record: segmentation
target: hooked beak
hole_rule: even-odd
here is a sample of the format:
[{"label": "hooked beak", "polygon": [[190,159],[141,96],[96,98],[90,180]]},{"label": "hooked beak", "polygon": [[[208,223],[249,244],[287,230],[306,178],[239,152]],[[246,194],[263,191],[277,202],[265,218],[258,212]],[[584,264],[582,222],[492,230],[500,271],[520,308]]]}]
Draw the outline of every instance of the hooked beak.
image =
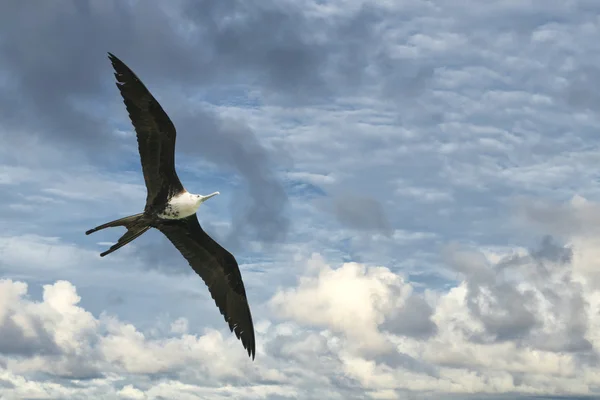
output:
[{"label": "hooked beak", "polygon": [[210,198],[220,194],[219,192],[215,192],[205,196],[200,196],[200,203],[202,203]]}]

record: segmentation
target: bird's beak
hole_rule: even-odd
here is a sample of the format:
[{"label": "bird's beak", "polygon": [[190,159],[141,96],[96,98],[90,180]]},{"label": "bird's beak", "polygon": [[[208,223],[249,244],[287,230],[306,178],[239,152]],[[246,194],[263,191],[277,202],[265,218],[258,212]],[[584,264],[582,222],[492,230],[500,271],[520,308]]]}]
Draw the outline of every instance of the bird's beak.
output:
[{"label": "bird's beak", "polygon": [[210,198],[220,194],[219,192],[215,192],[205,196],[201,196],[201,200],[200,202],[202,203]]}]

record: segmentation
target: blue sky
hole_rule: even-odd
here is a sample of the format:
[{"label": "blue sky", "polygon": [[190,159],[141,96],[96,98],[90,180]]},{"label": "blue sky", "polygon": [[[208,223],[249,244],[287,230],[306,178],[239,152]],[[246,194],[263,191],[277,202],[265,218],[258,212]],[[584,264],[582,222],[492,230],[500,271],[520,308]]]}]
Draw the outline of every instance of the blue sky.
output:
[{"label": "blue sky", "polygon": [[[599,116],[600,4],[595,1],[267,1],[252,5],[238,0],[157,2],[61,1],[42,3],[7,1],[0,6],[0,364],[0,395],[10,399],[167,399],[260,399],[593,398],[600,395],[600,265]],[[177,127],[177,168],[186,188],[194,193],[222,192],[197,211],[203,228],[238,257],[255,323],[258,353],[253,363],[225,324],[202,281],[162,234],[153,230],[105,259],[98,256],[122,234],[117,228],[85,236],[86,229],[143,210],[145,192],[134,133],[116,87],[107,52],[113,52],[134,70],[160,102]]]}]

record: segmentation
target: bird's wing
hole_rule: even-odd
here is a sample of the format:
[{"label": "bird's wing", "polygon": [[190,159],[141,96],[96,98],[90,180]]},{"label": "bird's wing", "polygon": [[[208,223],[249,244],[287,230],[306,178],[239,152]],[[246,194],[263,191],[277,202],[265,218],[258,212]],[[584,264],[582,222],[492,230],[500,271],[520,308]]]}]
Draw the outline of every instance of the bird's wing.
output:
[{"label": "bird's wing", "polygon": [[113,54],[107,53],[115,71],[118,87],[137,135],[138,145],[145,182],[147,189],[147,207],[156,204],[164,204],[169,196],[185,191],[175,171],[175,154],[176,130],[171,120],[158,102],[132,70]]},{"label": "bird's wing", "polygon": [[175,220],[163,220],[156,226],[175,246],[187,260],[192,268],[205,282],[217,306],[227,322],[231,331],[235,333],[240,340],[250,356],[254,359],[255,353],[255,338],[252,318],[239,268],[234,256],[212,239],[201,227],[195,213],[187,218]]}]

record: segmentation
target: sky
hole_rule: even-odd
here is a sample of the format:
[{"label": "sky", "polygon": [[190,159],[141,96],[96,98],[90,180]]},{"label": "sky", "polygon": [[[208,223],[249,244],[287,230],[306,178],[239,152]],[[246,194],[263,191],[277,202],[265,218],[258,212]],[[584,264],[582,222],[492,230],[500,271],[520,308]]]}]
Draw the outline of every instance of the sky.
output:
[{"label": "sky", "polygon": [[[600,399],[600,94],[600,2],[593,0],[422,0],[267,0],[259,2],[236,0],[110,0],[41,2],[6,0],[0,7],[0,399],[452,399]],[[87,229],[143,210],[146,195],[135,138],[106,53],[115,53],[141,78],[178,127],[176,160],[179,176],[190,193],[222,193],[201,205],[197,215],[204,229],[238,258],[255,324],[257,347],[253,362],[227,327],[204,284],[163,235],[154,230],[105,258],[98,256],[123,234],[119,227],[84,236]]]}]

